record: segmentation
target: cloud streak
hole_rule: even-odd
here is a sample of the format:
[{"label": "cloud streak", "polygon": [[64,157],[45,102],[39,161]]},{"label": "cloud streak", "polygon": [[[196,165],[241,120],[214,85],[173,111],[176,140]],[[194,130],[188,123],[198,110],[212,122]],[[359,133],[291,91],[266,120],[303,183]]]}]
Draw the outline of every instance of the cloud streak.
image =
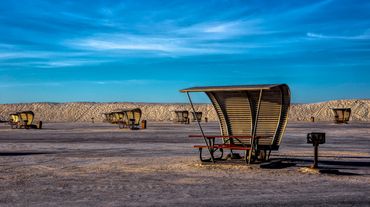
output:
[{"label": "cloud streak", "polygon": [[348,40],[369,40],[370,38],[370,34],[365,34],[350,36],[332,35],[325,35],[314,33],[308,32],[306,35],[311,38],[325,39]]},{"label": "cloud streak", "polygon": [[86,80],[81,80],[61,81],[55,82],[57,81],[49,82],[47,82],[49,81],[33,83],[35,82],[16,82],[12,81],[11,83],[0,83],[0,88],[14,88],[35,87],[63,87],[69,85],[77,85],[81,86],[84,85],[107,86],[114,85],[125,86],[129,86],[133,85],[137,86],[144,85],[148,85],[168,83],[173,83],[173,81],[168,81],[149,79],[127,79],[125,80],[92,80],[94,81]]}]

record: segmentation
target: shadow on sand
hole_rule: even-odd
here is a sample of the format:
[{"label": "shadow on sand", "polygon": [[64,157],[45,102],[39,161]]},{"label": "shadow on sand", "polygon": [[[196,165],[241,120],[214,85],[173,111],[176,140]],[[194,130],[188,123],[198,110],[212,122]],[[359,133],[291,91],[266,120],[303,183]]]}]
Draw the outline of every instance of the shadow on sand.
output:
[{"label": "shadow on sand", "polygon": [[[366,156],[341,156],[325,155],[320,155],[319,158],[336,158],[347,159],[345,158],[350,159],[366,159],[370,160],[370,157]],[[312,158],[313,160],[313,156],[311,155],[295,155],[297,156],[293,155],[275,155],[275,157],[283,157],[280,159],[285,159],[285,157],[290,157],[291,159],[300,158]]]},{"label": "shadow on sand", "polygon": [[[366,161],[344,161],[334,160],[330,161],[326,160],[319,160],[319,163],[325,165],[340,166],[357,167],[370,167],[370,162]],[[313,161],[312,159],[308,159],[290,158],[285,158],[284,161],[295,162],[301,162],[308,163],[312,163]],[[370,159],[370,158],[366,157],[366,158]]]},{"label": "shadow on sand", "polygon": [[[370,169],[370,162],[368,161],[350,161],[328,160],[319,160],[319,171],[321,174],[340,175],[355,176],[359,175],[363,175],[365,174],[361,174],[352,172],[348,172],[349,169],[350,171],[355,170],[355,171],[367,168]],[[281,160],[283,160],[286,162],[300,164],[304,163],[304,164],[309,166],[313,163],[313,159],[297,158],[285,158]],[[363,158],[369,158],[367,157],[360,157]]]},{"label": "shadow on sand", "polygon": [[296,163],[283,161],[281,160],[271,160],[270,162],[262,163],[260,164],[260,168],[265,169],[282,169],[290,167],[296,166]]},{"label": "shadow on sand", "polygon": [[26,156],[39,155],[54,154],[54,152],[0,152],[0,157],[15,156]]},{"label": "shadow on sand", "polygon": [[322,174],[338,175],[356,176],[361,175],[361,174],[349,172],[343,172],[337,169],[321,169],[318,171]]}]

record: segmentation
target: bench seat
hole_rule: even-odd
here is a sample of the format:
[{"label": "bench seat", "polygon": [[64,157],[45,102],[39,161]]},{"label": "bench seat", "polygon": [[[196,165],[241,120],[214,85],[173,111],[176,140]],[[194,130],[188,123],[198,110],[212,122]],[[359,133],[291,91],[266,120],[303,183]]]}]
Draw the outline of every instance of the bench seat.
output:
[{"label": "bench seat", "polygon": [[232,144],[215,144],[215,145],[207,147],[206,145],[197,145],[193,146],[193,148],[204,149],[202,148],[219,149],[223,149],[240,150],[249,150],[252,148],[248,146],[244,146]]}]

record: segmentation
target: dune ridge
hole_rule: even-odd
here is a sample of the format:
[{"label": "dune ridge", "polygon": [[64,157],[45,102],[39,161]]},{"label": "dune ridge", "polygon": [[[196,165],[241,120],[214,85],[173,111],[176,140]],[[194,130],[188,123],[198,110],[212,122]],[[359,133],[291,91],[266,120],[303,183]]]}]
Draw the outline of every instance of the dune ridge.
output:
[{"label": "dune ridge", "polygon": [[[191,110],[190,104],[172,104],[150,103],[131,103],[127,102],[107,103],[81,102],[72,102],[70,103],[33,103],[11,104],[0,104],[0,119],[5,121],[10,113],[18,111],[32,110],[36,114],[35,119],[36,121],[41,120],[47,122],[89,122],[93,116],[94,120],[99,122],[103,120],[103,113],[121,109],[138,107],[142,109],[143,113],[143,119],[154,121],[170,121],[176,118],[173,111],[178,110]],[[345,107],[352,108],[352,115],[351,120],[358,121],[370,121],[370,100],[335,100],[320,103],[300,104],[292,104],[289,116],[289,121],[309,121],[311,116],[315,117],[315,120],[320,121],[331,121],[335,118],[331,108],[340,107]],[[211,104],[196,104],[195,107],[197,111],[203,111],[203,117],[207,117],[209,121],[217,121],[217,116]]]}]

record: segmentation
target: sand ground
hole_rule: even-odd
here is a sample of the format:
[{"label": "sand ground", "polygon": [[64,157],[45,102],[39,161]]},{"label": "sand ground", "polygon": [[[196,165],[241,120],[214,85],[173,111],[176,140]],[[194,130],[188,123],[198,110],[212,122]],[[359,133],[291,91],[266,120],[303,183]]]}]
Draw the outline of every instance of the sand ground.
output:
[{"label": "sand ground", "polygon": [[[298,122],[289,124],[280,151],[272,153],[272,160],[280,159],[287,165],[280,169],[261,169],[258,164],[248,166],[239,161],[227,161],[216,164],[200,164],[197,152],[191,145],[202,141],[186,136],[199,133],[194,123],[188,126],[162,122],[148,122],[149,128],[141,131],[120,130],[117,126],[103,123],[44,123],[44,130],[13,130],[4,124],[0,126],[0,206],[339,206],[370,206],[370,123],[352,123],[348,125],[335,125],[331,123],[310,123]],[[327,143],[320,147],[320,163],[322,168],[334,170],[327,173],[304,172],[304,168],[312,164],[313,146],[306,143],[306,132],[327,132]],[[203,124],[209,134],[217,134],[219,129],[217,122]]]}]

